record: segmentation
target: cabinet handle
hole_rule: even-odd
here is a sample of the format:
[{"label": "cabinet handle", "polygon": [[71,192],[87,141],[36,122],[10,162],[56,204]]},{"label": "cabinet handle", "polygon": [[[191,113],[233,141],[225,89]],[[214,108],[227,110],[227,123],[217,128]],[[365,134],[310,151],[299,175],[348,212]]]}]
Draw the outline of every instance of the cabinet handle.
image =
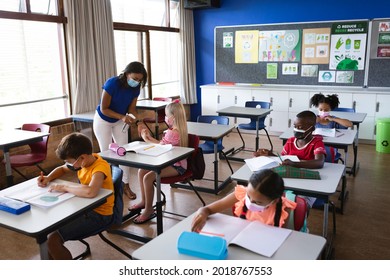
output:
[{"label": "cabinet handle", "polygon": [[217,98],[217,104],[220,104],[220,95],[218,95]]},{"label": "cabinet handle", "polygon": [[291,109],[292,105],[292,101],[293,102],[292,98],[290,98],[289,102],[289,106]]},{"label": "cabinet handle", "polygon": [[235,104],[237,104],[237,96],[235,96]]},{"label": "cabinet handle", "polygon": [[291,126],[291,119],[289,119],[288,122],[288,128],[292,127]]},{"label": "cabinet handle", "polygon": [[272,118],[270,118],[270,120],[269,125],[272,126]]},{"label": "cabinet handle", "polygon": [[255,101],[255,97],[253,95],[252,97],[252,101]]},{"label": "cabinet handle", "polygon": [[377,126],[375,124],[374,129],[374,137],[376,134],[376,130]]},{"label": "cabinet handle", "polygon": [[352,106],[355,111],[356,111],[356,101],[353,101],[353,105]]},{"label": "cabinet handle", "polygon": [[376,105],[376,112],[379,112],[380,106],[380,102],[377,102]]},{"label": "cabinet handle", "polygon": [[271,97],[270,100],[270,106],[273,106],[273,97]]}]

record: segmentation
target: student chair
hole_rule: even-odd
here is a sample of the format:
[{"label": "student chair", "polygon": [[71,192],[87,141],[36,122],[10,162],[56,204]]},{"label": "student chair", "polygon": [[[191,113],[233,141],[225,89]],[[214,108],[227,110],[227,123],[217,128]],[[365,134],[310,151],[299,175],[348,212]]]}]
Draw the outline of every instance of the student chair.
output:
[{"label": "student chair", "polygon": [[[43,137],[43,141],[38,142],[29,144],[31,150],[29,153],[12,155],[10,157],[10,161],[12,169],[14,170],[25,179],[29,179],[16,168],[30,166],[37,166],[40,170],[46,174],[46,172],[39,164],[43,162],[46,158],[47,154],[47,148],[48,144],[49,136],[45,136],[47,137]],[[50,133],[50,126],[45,124],[23,124],[21,129],[23,130],[41,132],[46,133]],[[5,160],[3,160],[3,164],[5,164]]]},{"label": "student chair", "polygon": [[90,245],[84,239],[90,236],[97,235],[105,242],[112,247],[130,259],[132,259],[132,256],[104,236],[102,232],[106,231],[115,226],[118,226],[122,224],[123,208],[123,185],[122,181],[123,171],[117,166],[111,164],[111,170],[114,187],[114,206],[112,218],[111,222],[106,226],[87,236],[83,236],[79,238],[79,241],[85,245],[86,247],[85,251],[72,259],[77,260],[84,259],[91,254]]},{"label": "student chair", "polygon": [[[175,183],[187,184],[189,189],[193,190],[198,198],[201,202],[204,207],[206,204],[201,196],[194,186],[191,182],[193,179],[192,161],[194,161],[199,150],[199,137],[196,135],[188,134],[188,147],[194,148],[193,153],[188,157],[187,162],[187,168],[186,172],[182,175],[161,178],[161,184],[169,184],[173,187],[175,187]],[[165,211],[163,212],[165,213],[183,217],[187,217],[187,216],[171,212]],[[161,190],[162,198],[163,196],[162,203],[164,206],[166,203],[166,196]]]},{"label": "student chair", "polygon": [[[150,127],[150,125],[155,124],[155,118],[145,118],[144,117],[143,122],[154,137],[157,138],[158,136],[159,135],[154,135],[154,133]],[[164,109],[158,110],[157,113],[158,123],[161,124],[165,124],[167,128],[168,126],[168,125],[165,121],[165,107]],[[153,100],[155,101],[159,101],[172,102],[172,98],[166,97],[154,97]]]},{"label": "student chair", "polygon": [[[270,102],[256,101],[248,101],[245,103],[245,107],[249,107],[254,108],[259,107],[265,109],[269,109],[271,105],[271,103]],[[243,124],[239,124],[238,127],[239,129],[250,130],[256,130],[256,124],[257,118],[251,118],[251,122]],[[267,117],[264,117],[259,119],[258,128],[259,130],[263,130],[265,131],[271,147],[271,152],[273,149],[273,145],[267,130],[266,131],[265,118]]]},{"label": "student chair", "polygon": [[[197,122],[202,123],[213,123],[215,120],[217,124],[224,125],[228,125],[229,123],[229,118],[225,116],[204,115],[200,115],[197,119]],[[199,145],[199,147],[203,149],[202,150],[204,154],[213,154],[214,152],[214,142],[209,140]],[[222,139],[219,139],[217,143],[217,150],[219,154],[223,155],[223,157],[226,161],[233,175],[234,172],[229,161],[225,152],[223,151],[224,147],[222,143]]]}]

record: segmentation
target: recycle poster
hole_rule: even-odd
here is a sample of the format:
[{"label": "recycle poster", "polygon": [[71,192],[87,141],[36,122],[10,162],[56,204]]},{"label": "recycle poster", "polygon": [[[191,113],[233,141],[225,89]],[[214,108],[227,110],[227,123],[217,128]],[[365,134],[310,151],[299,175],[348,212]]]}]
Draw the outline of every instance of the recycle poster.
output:
[{"label": "recycle poster", "polygon": [[341,23],[336,23],[332,25],[331,34],[331,41],[330,54],[329,69],[340,70],[363,70],[364,68],[366,47],[368,27],[368,22],[343,22]]}]

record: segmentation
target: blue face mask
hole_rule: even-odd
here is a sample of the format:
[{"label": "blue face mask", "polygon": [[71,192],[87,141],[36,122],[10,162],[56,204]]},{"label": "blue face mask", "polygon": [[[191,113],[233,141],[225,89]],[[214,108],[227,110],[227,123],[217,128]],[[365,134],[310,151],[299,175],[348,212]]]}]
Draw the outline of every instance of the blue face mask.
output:
[{"label": "blue face mask", "polygon": [[138,86],[139,84],[139,82],[134,80],[130,78],[127,80],[127,82],[130,87],[134,87],[133,88]]}]

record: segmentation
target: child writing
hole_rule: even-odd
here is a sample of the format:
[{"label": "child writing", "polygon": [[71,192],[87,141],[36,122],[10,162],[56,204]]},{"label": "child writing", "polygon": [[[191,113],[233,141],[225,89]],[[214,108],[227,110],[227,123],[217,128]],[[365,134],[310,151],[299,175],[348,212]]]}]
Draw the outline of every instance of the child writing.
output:
[{"label": "child writing", "polygon": [[316,121],[316,128],[329,128],[352,127],[352,122],[346,119],[339,118],[330,115],[330,111],[331,111],[338,107],[339,103],[340,103],[337,95],[336,94],[324,96],[324,95],[320,93],[312,96],[310,100],[310,105],[315,107],[319,109],[318,115]]},{"label": "child writing", "polygon": [[289,200],[283,196],[284,188],[284,181],[278,174],[269,169],[263,169],[252,174],[247,187],[236,185],[234,192],[219,200],[199,209],[192,222],[191,230],[195,232],[200,232],[207,220],[208,216],[225,210],[234,207],[234,215],[243,219],[252,220],[256,220],[268,225],[279,227],[283,227],[289,215],[290,211],[296,208],[296,203]]},{"label": "child writing", "polygon": [[[326,156],[326,152],[324,144],[322,140],[322,136],[318,136],[312,135],[315,128],[316,120],[316,115],[309,110],[298,113],[294,122],[294,137],[289,138],[283,148],[281,155],[294,155],[298,157],[300,161],[296,162],[286,159],[282,163],[282,165],[287,165],[300,168],[319,169],[323,167]],[[275,156],[272,152],[266,149],[260,149],[254,153],[254,156]],[[316,198],[303,196],[305,199],[309,207],[312,207]]]},{"label": "child writing", "polygon": [[[40,187],[46,187],[49,182],[64,175],[66,173],[77,171],[77,176],[82,187],[74,187],[66,185],[49,185],[50,191],[68,192],[80,197],[91,198],[96,197],[100,189],[103,188],[114,191],[111,174],[110,165],[98,155],[92,153],[92,144],[88,137],[80,133],[73,133],[64,137],[61,141],[56,151],[56,155],[61,159],[65,161],[65,164],[56,168],[47,176],[43,176],[43,173],[39,176],[37,182]],[[112,218],[114,202],[114,196],[113,194],[107,198],[106,203],[81,216],[49,235],[47,244],[50,259],[72,259],[72,255],[64,245],[67,240],[78,240],[83,236],[87,236],[92,233],[110,223]]]},{"label": "child writing", "polygon": [[[188,135],[186,117],[185,111],[183,105],[177,100],[167,105],[165,109],[165,115],[166,113],[165,121],[169,127],[165,133],[161,141],[157,140],[151,136],[147,129],[142,130],[141,135],[144,141],[148,143],[165,144],[171,144],[174,146],[188,147]],[[143,208],[142,213],[132,221],[135,223],[142,224],[156,217],[153,207],[154,189],[153,183],[156,179],[156,175],[154,171],[140,169],[138,172],[138,177],[140,185],[142,198],[140,202],[130,207],[129,210],[136,212]],[[185,159],[176,163],[161,170],[161,177],[170,177],[184,174],[187,168],[187,160]]]}]

